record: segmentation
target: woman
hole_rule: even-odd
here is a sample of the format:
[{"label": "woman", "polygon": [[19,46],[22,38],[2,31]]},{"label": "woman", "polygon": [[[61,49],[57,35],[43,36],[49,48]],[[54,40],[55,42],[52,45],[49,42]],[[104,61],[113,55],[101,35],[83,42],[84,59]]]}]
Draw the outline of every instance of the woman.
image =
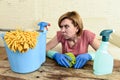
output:
[{"label": "woman", "polygon": [[[87,61],[92,59],[92,55],[88,53],[88,47],[89,45],[92,46],[93,49],[96,50],[99,48],[100,43],[98,39],[96,38],[95,34],[88,30],[83,30],[83,23],[81,18],[79,14],[75,11],[70,11],[72,12],[68,12],[64,14],[59,18],[58,23],[60,30],[61,31],[57,31],[57,33],[53,38],[53,39],[48,42],[47,45],[46,49],[47,51],[47,56],[50,58],[55,59],[58,64],[65,67],[70,67],[70,65],[67,60],[71,60],[72,59],[68,56],[63,53],[65,53],[69,52],[73,53],[76,57],[76,62],[74,66],[74,68],[81,68],[85,65]],[[62,45],[62,53],[60,53],[56,51],[51,51],[51,49],[55,47],[58,43],[61,43]]]}]

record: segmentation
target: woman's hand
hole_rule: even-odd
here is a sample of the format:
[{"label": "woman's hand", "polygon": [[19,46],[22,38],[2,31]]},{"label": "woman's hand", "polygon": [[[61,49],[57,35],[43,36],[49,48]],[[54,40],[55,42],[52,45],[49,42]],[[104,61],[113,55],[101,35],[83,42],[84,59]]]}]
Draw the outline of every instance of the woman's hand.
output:
[{"label": "woman's hand", "polygon": [[83,54],[79,54],[76,58],[76,65],[75,63],[74,68],[79,69],[77,68],[82,68],[87,62],[88,61],[92,59],[93,58],[89,55],[91,54],[85,53]]},{"label": "woman's hand", "polygon": [[[61,53],[56,53],[53,55],[53,59],[55,59],[58,64],[62,66],[67,67],[67,68],[70,67],[69,61],[73,60],[69,56]],[[70,60],[68,61],[68,60]]]}]

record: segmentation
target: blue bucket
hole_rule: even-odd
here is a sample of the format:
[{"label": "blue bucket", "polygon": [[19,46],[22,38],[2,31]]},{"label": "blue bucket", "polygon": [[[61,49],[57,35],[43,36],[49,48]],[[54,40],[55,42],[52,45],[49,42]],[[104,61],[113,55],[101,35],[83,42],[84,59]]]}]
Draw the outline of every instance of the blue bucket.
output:
[{"label": "blue bucket", "polygon": [[38,36],[37,43],[36,47],[33,49],[29,49],[27,52],[23,53],[17,52],[19,51],[15,52],[11,51],[6,44],[5,42],[5,47],[7,54],[10,65],[11,70],[18,73],[29,73],[34,71],[40,68],[43,63],[45,62],[46,58],[46,31],[43,32],[40,32],[40,35]]}]

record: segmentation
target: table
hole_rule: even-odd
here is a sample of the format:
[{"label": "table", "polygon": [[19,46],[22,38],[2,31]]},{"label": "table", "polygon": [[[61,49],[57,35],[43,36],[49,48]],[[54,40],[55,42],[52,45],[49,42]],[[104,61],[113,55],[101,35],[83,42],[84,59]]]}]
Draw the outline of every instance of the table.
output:
[{"label": "table", "polygon": [[97,76],[93,74],[93,62],[91,61],[89,61],[83,69],[81,69],[67,68],[59,66],[54,60],[47,58],[45,63],[41,65],[41,67],[37,70],[33,72],[25,74],[22,74],[16,73],[12,71],[11,71],[8,60],[1,60],[0,63],[0,80],[120,80],[120,62],[119,60],[115,60],[115,63],[113,73],[108,75]]}]

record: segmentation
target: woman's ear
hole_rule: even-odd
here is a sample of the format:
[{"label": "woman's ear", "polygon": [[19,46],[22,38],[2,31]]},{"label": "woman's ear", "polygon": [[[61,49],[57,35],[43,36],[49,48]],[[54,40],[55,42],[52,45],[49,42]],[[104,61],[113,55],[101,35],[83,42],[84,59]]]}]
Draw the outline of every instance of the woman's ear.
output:
[{"label": "woman's ear", "polygon": [[79,31],[79,27],[77,25],[76,27],[76,32],[78,32]]}]

